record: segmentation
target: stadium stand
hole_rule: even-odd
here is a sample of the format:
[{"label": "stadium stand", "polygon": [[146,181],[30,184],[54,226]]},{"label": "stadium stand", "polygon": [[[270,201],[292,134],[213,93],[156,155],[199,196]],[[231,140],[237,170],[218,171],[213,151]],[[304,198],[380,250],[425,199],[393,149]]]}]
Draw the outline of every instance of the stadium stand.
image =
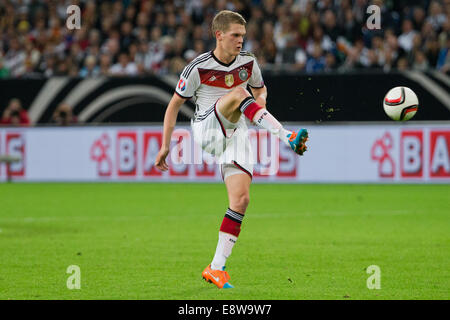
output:
[{"label": "stadium stand", "polygon": [[[66,1],[23,0],[19,1],[1,1],[0,12],[0,78],[25,78],[48,77],[56,75],[91,77],[102,75],[123,76],[178,74],[187,63],[200,53],[213,48],[214,42],[209,31],[211,20],[216,12],[225,8],[239,12],[248,20],[247,35],[244,50],[255,52],[263,69],[274,70],[294,70],[298,72],[321,72],[369,68],[389,70],[396,69],[438,70],[446,73],[450,73],[450,0],[417,0],[411,1],[369,0],[289,0],[201,1],[197,0],[177,1],[126,0],[120,1]],[[368,32],[365,25],[368,15],[365,10],[373,3],[381,8],[382,29],[378,32]],[[81,9],[81,30],[66,29],[67,7],[71,4],[77,4]]]}]

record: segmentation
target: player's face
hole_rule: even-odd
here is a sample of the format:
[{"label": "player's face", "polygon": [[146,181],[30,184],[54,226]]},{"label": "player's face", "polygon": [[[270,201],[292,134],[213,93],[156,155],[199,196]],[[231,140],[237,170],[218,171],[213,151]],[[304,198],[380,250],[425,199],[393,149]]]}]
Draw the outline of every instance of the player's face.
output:
[{"label": "player's face", "polygon": [[226,32],[221,33],[221,40],[222,48],[226,53],[230,55],[235,56],[239,55],[239,54],[242,49],[243,45],[244,37],[246,33],[245,26],[240,24],[231,24]]}]

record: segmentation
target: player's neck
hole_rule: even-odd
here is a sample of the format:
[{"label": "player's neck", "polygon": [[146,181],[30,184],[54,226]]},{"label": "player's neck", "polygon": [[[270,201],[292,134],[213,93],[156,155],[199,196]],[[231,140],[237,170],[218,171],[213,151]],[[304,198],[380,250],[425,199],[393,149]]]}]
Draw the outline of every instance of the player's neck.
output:
[{"label": "player's neck", "polygon": [[217,62],[219,62],[225,65],[228,65],[233,62],[236,58],[236,56],[232,55],[230,55],[216,47],[216,48],[213,52],[213,56],[214,56],[216,60],[220,60]]}]

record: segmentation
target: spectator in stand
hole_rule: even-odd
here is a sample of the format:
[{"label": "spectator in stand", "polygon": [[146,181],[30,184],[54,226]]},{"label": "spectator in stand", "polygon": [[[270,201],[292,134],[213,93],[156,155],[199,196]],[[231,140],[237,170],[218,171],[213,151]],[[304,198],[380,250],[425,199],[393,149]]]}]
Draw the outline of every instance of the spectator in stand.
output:
[{"label": "spectator in stand", "polygon": [[423,39],[426,39],[435,36],[435,32],[431,23],[426,21],[423,25],[421,30],[420,31]]},{"label": "spectator in stand", "polygon": [[107,53],[103,53],[100,57],[99,70],[99,75],[106,76],[110,75],[111,63],[111,55]]},{"label": "spectator in stand", "polygon": [[16,37],[9,39],[9,49],[6,53],[3,58],[3,63],[13,77],[17,77],[20,76],[20,70],[25,62],[26,54],[24,50],[20,40]]},{"label": "spectator in stand", "polygon": [[404,50],[400,48],[398,43],[398,39],[395,35],[394,31],[391,29],[389,29],[385,31],[384,39],[384,43],[386,47],[390,49],[389,55],[391,56],[391,61],[396,61],[399,56],[404,54]]},{"label": "spectator in stand", "polygon": [[383,59],[384,63],[382,64],[384,72],[388,72],[392,70],[395,64],[395,56],[394,52],[390,47],[386,47],[384,51],[384,55]]},{"label": "spectator in stand", "polygon": [[100,50],[103,53],[107,53],[114,57],[117,55],[118,55],[120,48],[120,44],[119,40],[115,34],[113,33],[111,33],[112,36],[107,39],[104,43]]},{"label": "spectator in stand", "polygon": [[72,125],[77,123],[77,117],[73,114],[71,106],[66,103],[61,103],[56,109],[53,114],[52,119],[52,123],[61,126],[65,126]]},{"label": "spectator in stand", "polygon": [[422,51],[423,43],[422,45],[423,41],[421,36],[418,32],[414,37],[413,39],[413,43],[412,48],[407,54],[410,65],[411,63],[412,65],[415,60],[415,57],[417,53],[417,52]]},{"label": "spectator in stand", "polygon": [[132,23],[129,20],[122,22],[121,26],[120,41],[120,48],[122,51],[126,51],[131,44],[137,40],[132,31],[133,31]]},{"label": "spectator in stand", "polygon": [[48,53],[44,55],[44,59],[40,67],[40,68],[42,72],[45,77],[50,77],[55,75],[57,63],[56,62],[56,58],[54,54]]},{"label": "spectator in stand", "polygon": [[311,56],[308,60],[306,64],[306,71],[310,73],[319,72],[324,70],[325,69],[326,61],[324,56],[323,53],[322,47],[318,44],[314,44],[314,47],[313,52]]},{"label": "spectator in stand", "polygon": [[417,51],[415,54],[413,63],[412,64],[412,68],[416,70],[425,71],[429,68],[429,64],[425,55],[424,52],[420,51]]},{"label": "spectator in stand", "polygon": [[428,14],[426,21],[430,23],[435,31],[436,31],[440,30],[445,22],[447,21],[448,17],[444,14],[442,6],[440,2],[438,1],[432,1],[429,7]]},{"label": "spectator in stand", "polygon": [[166,54],[164,44],[161,38],[162,34],[161,28],[157,26],[154,26],[151,31],[150,41],[148,45],[148,58],[145,64],[145,69],[152,73],[158,73],[159,70]]},{"label": "spectator in stand", "polygon": [[274,25],[274,34],[273,38],[277,48],[277,52],[281,53],[285,50],[289,43],[296,39],[296,34],[292,27],[292,19],[288,16],[284,16]]},{"label": "spectator in stand", "polygon": [[336,42],[339,35],[343,33],[342,32],[337,24],[336,17],[335,13],[330,9],[326,10],[323,16],[323,20],[322,23],[324,26],[324,33],[328,35],[333,42]]},{"label": "spectator in stand", "polygon": [[375,50],[371,49],[370,49],[368,50],[367,51],[367,63],[366,67],[372,69],[377,69],[381,68],[381,65],[379,61],[379,57],[377,55]]},{"label": "spectator in stand", "polygon": [[355,21],[354,15],[353,11],[349,8],[347,8],[346,10],[345,8],[344,19],[345,19],[341,25],[342,29],[342,33],[341,35],[345,37],[347,41],[354,42],[358,36],[359,32],[360,34],[360,29],[358,29],[358,25]]},{"label": "spectator in stand", "polygon": [[[259,39],[258,25],[257,23],[253,21],[249,21],[248,25],[247,26],[247,31],[246,38],[243,45],[243,50],[245,51],[254,52],[258,51],[260,47],[259,44],[258,37]],[[204,52],[203,50],[199,53]],[[203,43],[202,41],[199,42]]]},{"label": "spectator in stand", "polygon": [[99,75],[100,73],[100,68],[97,64],[96,57],[92,55],[91,55],[87,57],[86,58],[84,67],[80,70],[79,75],[79,76],[84,78],[87,77],[94,77]]},{"label": "spectator in stand", "polygon": [[194,43],[194,49],[193,49],[195,53],[195,57],[194,58],[201,54],[207,51],[205,47],[205,43],[204,42],[200,40],[196,40]]},{"label": "spectator in stand", "polygon": [[[439,46],[441,48],[445,48],[447,39],[450,37],[450,17],[443,26],[441,31],[438,36]],[[450,0],[449,2],[449,11],[450,9]]]},{"label": "spectator in stand", "polygon": [[324,71],[329,72],[335,71],[337,67],[336,59],[335,55],[330,52],[328,52],[325,57],[325,64]]},{"label": "spectator in stand", "polygon": [[68,76],[71,68],[71,63],[70,58],[66,58],[62,60],[58,60],[57,68],[54,75],[57,76]]},{"label": "spectator in stand", "polygon": [[77,67],[81,67],[85,58],[85,52],[83,51],[78,43],[73,43],[75,44],[72,44],[69,51],[69,55],[71,59],[71,60]]},{"label": "spectator in stand", "polygon": [[333,42],[329,36],[324,34],[323,29],[320,25],[318,25],[313,28],[313,31],[312,36],[309,40],[306,47],[306,50],[309,55],[313,55],[315,50],[316,45],[320,46],[322,50],[326,52],[334,50],[334,46]]},{"label": "spectator in stand", "polygon": [[194,50],[193,50],[190,49],[186,51],[183,57],[185,58],[183,59],[189,63],[195,59],[198,55]]},{"label": "spectator in stand", "polygon": [[137,41],[132,43],[128,46],[128,56],[130,61],[136,63],[136,56],[138,52],[139,48],[138,47]]},{"label": "spectator in stand", "polygon": [[23,126],[29,126],[30,122],[27,111],[22,108],[22,104],[20,100],[16,98],[12,98],[7,107],[4,111],[1,119],[0,120],[0,125]]},{"label": "spectator in stand", "polygon": [[365,23],[365,18],[366,18],[365,14],[367,6],[367,0],[354,0],[352,5],[353,15],[356,23],[361,26],[362,25]]},{"label": "spectator in stand", "polygon": [[437,65],[437,69],[449,75],[450,75],[450,35],[447,39],[446,47],[442,48],[439,53],[439,57]]},{"label": "spectator in stand", "polygon": [[308,58],[306,53],[302,48],[298,48],[295,52],[294,62],[292,66],[292,70],[295,71],[304,71],[306,66],[307,58]]},{"label": "spectator in stand", "polygon": [[398,37],[398,41],[401,48],[407,52],[408,52],[412,49],[413,45],[413,40],[415,36],[418,32],[413,29],[413,24],[411,20],[404,20],[402,26],[402,34]]},{"label": "spectator in stand", "polygon": [[4,61],[3,57],[0,56],[0,79],[2,79],[9,78],[10,74],[9,69],[4,66]]},{"label": "spectator in stand", "polygon": [[409,65],[408,60],[405,56],[401,57],[397,60],[397,66],[396,66],[398,70],[404,71],[409,69]]},{"label": "spectator in stand", "polygon": [[425,52],[427,59],[429,62],[431,66],[436,67],[438,63],[439,53],[440,51],[439,42],[436,36],[435,35],[432,37],[428,38],[425,42],[424,48],[423,51]]},{"label": "spectator in stand", "polygon": [[424,9],[420,7],[415,7],[413,10],[413,15],[412,19],[415,31],[416,30],[422,30],[426,17],[426,13]]},{"label": "spectator in stand", "polygon": [[110,74],[114,76],[137,75],[137,67],[135,63],[129,61],[129,57],[127,53],[123,52],[119,54],[119,58],[117,63],[112,66],[109,71]]}]

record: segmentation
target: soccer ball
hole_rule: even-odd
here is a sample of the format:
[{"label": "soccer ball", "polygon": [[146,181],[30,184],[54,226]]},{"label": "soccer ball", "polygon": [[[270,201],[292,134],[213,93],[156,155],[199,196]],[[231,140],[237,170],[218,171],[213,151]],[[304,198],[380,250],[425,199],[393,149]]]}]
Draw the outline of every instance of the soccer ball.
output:
[{"label": "soccer ball", "polygon": [[406,121],[412,118],[416,113],[418,109],[418,99],[415,93],[410,88],[406,87],[395,87],[390,90],[386,95],[383,102],[384,111],[390,118],[396,121]]}]

